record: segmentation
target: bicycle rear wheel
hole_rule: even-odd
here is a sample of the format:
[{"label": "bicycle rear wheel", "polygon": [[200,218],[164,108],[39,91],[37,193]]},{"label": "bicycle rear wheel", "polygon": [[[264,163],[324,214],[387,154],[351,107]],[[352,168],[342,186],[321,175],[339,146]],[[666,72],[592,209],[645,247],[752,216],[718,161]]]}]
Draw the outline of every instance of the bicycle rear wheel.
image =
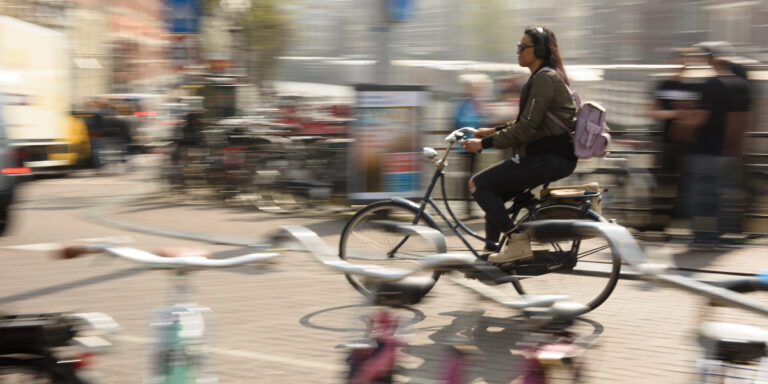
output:
[{"label": "bicycle rear wheel", "polygon": [[[515,270],[515,274],[532,277],[525,278],[512,284],[520,294],[531,295],[568,295],[570,300],[586,305],[589,311],[598,307],[609,297],[616,285],[619,278],[621,263],[620,258],[613,254],[606,240],[600,236],[578,240],[550,243],[530,242],[535,255],[533,261],[519,263]],[[537,211],[541,219],[606,221],[595,212],[589,211],[586,218],[581,218],[581,207],[567,204],[554,204],[539,207]],[[554,269],[547,273],[542,274],[532,273],[536,264],[541,265],[545,264]],[[520,223],[532,220],[530,214],[521,219]],[[569,263],[568,254],[577,256],[571,260],[575,265]],[[525,268],[528,264],[532,268]]]},{"label": "bicycle rear wheel", "polygon": [[[380,265],[385,267],[398,268],[412,268],[421,258],[438,253],[436,247],[430,242],[418,236],[406,236],[388,231],[382,226],[383,222],[405,224],[413,224],[417,213],[416,208],[387,201],[379,201],[366,206],[356,213],[347,223],[341,235],[339,253],[340,258],[354,264]],[[347,274],[347,279],[359,292],[370,296],[372,292],[370,287],[358,277]],[[437,228],[434,223],[422,216],[416,224]],[[439,274],[426,272],[422,276],[431,276],[436,280]]]}]

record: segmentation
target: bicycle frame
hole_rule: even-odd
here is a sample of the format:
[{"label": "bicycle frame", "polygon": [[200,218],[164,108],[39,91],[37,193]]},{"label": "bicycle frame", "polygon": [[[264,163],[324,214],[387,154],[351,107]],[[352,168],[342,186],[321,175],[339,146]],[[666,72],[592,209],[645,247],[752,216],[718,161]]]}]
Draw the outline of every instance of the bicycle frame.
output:
[{"label": "bicycle frame", "polygon": [[173,284],[172,291],[169,295],[167,305],[154,309],[150,319],[150,331],[155,341],[149,347],[145,364],[146,383],[181,384],[217,380],[213,355],[201,347],[213,344],[213,313],[210,308],[190,303],[187,296],[189,290],[187,276],[183,270],[178,270],[169,278]]},{"label": "bicycle frame", "polygon": [[[450,207],[446,196],[445,179],[444,170],[447,165],[447,160],[448,156],[451,151],[451,145],[449,144],[440,160],[434,163],[436,169],[418,207],[417,213],[413,220],[412,224],[416,224],[424,215],[427,205],[432,207],[443,221],[462,242],[466,247],[477,258],[481,257],[478,251],[472,246],[464,235],[466,234],[495,247],[499,244],[476,233],[466,226],[454,213]],[[512,215],[512,220],[516,222],[519,211],[526,207],[533,219],[539,219],[536,206],[548,201],[557,199],[558,198],[549,197],[542,199],[538,199],[530,195],[530,190],[526,190],[522,194],[529,194],[531,197],[526,199],[521,203],[516,202],[506,211]],[[439,181],[441,186],[442,200],[448,213],[450,218],[443,212],[436,201],[431,196],[438,181]],[[589,199],[583,199],[581,205],[581,210],[579,218],[584,218],[590,210],[591,206],[590,196]],[[394,247],[388,254],[392,255],[408,240],[409,236],[405,236],[403,240]],[[406,200],[401,198],[395,198],[402,200]]]}]

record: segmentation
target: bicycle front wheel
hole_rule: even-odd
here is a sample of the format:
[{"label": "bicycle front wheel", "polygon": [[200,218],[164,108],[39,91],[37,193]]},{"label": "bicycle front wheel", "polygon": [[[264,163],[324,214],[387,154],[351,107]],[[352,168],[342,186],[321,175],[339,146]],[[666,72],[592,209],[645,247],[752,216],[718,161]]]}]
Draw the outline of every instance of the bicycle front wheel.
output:
[{"label": "bicycle front wheel", "polygon": [[[569,301],[579,302],[589,308],[585,313],[598,307],[610,296],[616,285],[620,274],[621,262],[619,257],[613,254],[607,241],[601,237],[592,237],[579,240],[565,241],[553,243],[530,242],[536,258],[530,263],[544,263],[553,268],[551,272],[525,278],[512,284],[520,294],[533,295],[569,295]],[[581,214],[581,207],[567,204],[553,204],[539,207],[536,211],[541,220],[575,220],[606,221],[600,216],[590,210],[584,218]],[[515,270],[519,275],[528,275],[524,267],[520,267]],[[520,222],[532,221],[530,214],[522,218]]]},{"label": "bicycle front wheel", "polygon": [[[412,268],[424,257],[438,253],[434,244],[418,236],[407,236],[386,230],[383,226],[384,222],[404,224],[417,224],[437,229],[433,222],[422,216],[417,222],[415,219],[417,212],[416,208],[387,201],[379,201],[364,207],[353,216],[346,225],[341,235],[339,253],[340,258],[354,264],[378,265],[395,268]],[[371,289],[361,278],[351,275],[346,275],[349,282],[360,292],[366,295],[372,295]],[[437,279],[439,273],[433,273],[432,278]],[[425,272],[422,276],[428,276],[432,273]]]}]

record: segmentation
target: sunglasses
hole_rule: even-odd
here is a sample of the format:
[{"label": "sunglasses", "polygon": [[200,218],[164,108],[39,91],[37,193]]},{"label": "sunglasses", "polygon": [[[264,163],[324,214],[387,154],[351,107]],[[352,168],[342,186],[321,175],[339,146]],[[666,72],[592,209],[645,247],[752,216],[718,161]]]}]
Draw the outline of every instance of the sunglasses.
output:
[{"label": "sunglasses", "polygon": [[534,45],[529,45],[522,43],[518,43],[517,46],[517,50],[520,52],[524,51],[525,49],[535,47]]}]

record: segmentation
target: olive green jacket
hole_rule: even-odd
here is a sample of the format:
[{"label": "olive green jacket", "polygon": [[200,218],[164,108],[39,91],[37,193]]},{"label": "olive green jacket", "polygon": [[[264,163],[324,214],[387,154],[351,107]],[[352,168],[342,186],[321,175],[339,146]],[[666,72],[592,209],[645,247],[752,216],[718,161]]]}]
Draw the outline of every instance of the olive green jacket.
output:
[{"label": "olive green jacket", "polygon": [[553,71],[538,70],[527,82],[523,87],[521,93],[521,100],[525,100],[525,104],[517,120],[508,122],[502,129],[497,128],[497,133],[482,139],[483,148],[495,147],[500,149],[512,147],[515,154],[525,158],[525,147],[529,144],[544,138],[564,134],[564,129],[548,116],[547,111],[551,112],[572,131],[575,129],[577,108],[569,91],[563,80]]}]

